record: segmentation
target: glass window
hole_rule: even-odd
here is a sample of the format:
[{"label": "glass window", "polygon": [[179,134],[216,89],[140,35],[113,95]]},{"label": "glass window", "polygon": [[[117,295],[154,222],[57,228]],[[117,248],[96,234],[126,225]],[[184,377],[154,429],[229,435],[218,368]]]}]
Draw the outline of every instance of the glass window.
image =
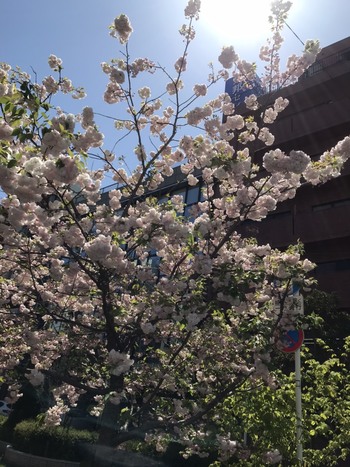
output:
[{"label": "glass window", "polygon": [[333,208],[349,205],[350,203],[350,198],[346,198],[348,199],[339,200],[327,203],[320,204],[312,206],[312,210],[315,212],[321,211]]},{"label": "glass window", "polygon": [[337,207],[343,206],[350,205],[350,198],[342,200],[341,200],[334,202],[334,206]]},{"label": "glass window", "polygon": [[158,202],[159,204],[163,204],[168,202],[169,198],[168,196],[164,196],[160,198],[159,198]]},{"label": "glass window", "polygon": [[178,195],[182,196],[183,200],[184,201],[185,201],[186,191],[185,187],[184,189],[178,190],[171,192],[170,196],[172,197],[173,196]]},{"label": "glass window", "polygon": [[184,215],[190,222],[194,221],[196,217],[193,214],[193,209],[194,205],[190,205],[192,206],[186,206],[184,211]]},{"label": "glass window", "polygon": [[199,198],[199,194],[200,188],[197,186],[193,187],[192,187],[187,190],[187,195],[186,204],[188,205],[193,204],[198,202]]},{"label": "glass window", "polygon": [[288,217],[291,215],[291,211],[284,211],[280,212],[274,212],[267,215],[266,220],[272,220],[284,218]]},{"label": "glass window", "polygon": [[315,212],[321,211],[329,209],[331,209],[332,205],[331,203],[323,203],[325,204],[316,205],[312,207],[312,210]]}]

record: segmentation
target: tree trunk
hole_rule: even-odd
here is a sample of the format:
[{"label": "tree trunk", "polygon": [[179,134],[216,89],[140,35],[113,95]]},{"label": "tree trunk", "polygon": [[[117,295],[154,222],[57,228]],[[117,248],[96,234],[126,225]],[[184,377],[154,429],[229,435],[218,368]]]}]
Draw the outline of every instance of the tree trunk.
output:
[{"label": "tree trunk", "polygon": [[99,436],[98,443],[102,445],[107,446],[113,447],[115,445],[119,426],[118,425],[120,413],[120,406],[107,401],[105,405],[100,419]]}]

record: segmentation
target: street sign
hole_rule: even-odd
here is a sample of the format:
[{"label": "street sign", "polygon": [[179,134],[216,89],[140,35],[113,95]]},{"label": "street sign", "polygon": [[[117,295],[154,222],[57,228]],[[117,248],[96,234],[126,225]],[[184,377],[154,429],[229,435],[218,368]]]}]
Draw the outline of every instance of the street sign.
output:
[{"label": "street sign", "polygon": [[302,329],[298,330],[294,329],[285,332],[280,335],[277,342],[277,347],[282,351],[286,353],[290,353],[294,352],[300,348],[304,340],[304,333]]},{"label": "street sign", "polygon": [[225,92],[229,94],[233,103],[238,106],[244,103],[245,98],[254,93],[257,97],[265,93],[262,86],[260,78],[256,75],[254,79],[249,81],[244,82],[238,82],[231,78],[228,79],[225,84]]}]

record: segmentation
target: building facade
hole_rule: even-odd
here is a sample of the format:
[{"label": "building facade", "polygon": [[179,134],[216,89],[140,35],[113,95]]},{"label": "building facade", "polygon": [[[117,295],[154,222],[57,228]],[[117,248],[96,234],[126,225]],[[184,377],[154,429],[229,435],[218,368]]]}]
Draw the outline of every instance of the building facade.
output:
[{"label": "building facade", "polygon": [[[305,246],[305,256],[317,264],[314,274],[318,281],[319,289],[328,292],[334,292],[339,300],[339,309],[350,310],[350,164],[347,164],[341,176],[321,186],[313,186],[307,184],[299,189],[295,198],[282,203],[262,222],[246,221],[242,227],[242,234],[257,237],[259,243],[268,243],[273,247],[282,249],[300,240]],[[287,153],[294,149],[302,150],[315,159],[346,136],[350,135],[350,37],[324,48],[319,55],[318,59],[295,84],[282,88],[271,96],[263,95],[257,83],[261,100],[268,99],[273,100],[279,96],[289,99],[290,103],[271,127],[271,131],[275,136],[275,143],[269,149],[277,147]],[[148,194],[157,197],[162,203],[162,198],[170,195],[181,194],[186,205],[184,214],[189,215],[190,207],[202,200],[200,186],[190,187],[178,167],[156,191]],[[261,159],[266,151],[266,147],[260,147],[253,156],[257,160]],[[244,105],[238,105],[237,113],[244,115],[247,111]]]},{"label": "building facade", "polygon": [[[306,256],[317,264],[315,273],[320,289],[329,292],[335,292],[338,297],[340,309],[350,309],[350,164],[347,164],[341,176],[321,186],[305,185],[298,190],[296,197],[283,203],[263,222],[250,222],[245,226],[245,230],[257,236],[260,242],[269,242],[273,247],[283,248],[300,240],[304,244]],[[290,103],[272,127],[272,132],[276,137],[274,146],[286,152],[295,149],[302,150],[315,159],[346,136],[350,135],[350,37],[324,48],[316,61],[295,84],[282,89],[275,95],[289,99]],[[255,157],[262,157],[264,151],[258,151]]]}]

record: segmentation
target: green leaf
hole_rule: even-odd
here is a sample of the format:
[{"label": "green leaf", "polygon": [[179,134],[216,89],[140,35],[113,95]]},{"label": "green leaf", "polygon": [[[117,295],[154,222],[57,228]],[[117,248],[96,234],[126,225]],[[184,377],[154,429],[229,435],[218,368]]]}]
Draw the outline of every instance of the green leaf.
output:
[{"label": "green leaf", "polygon": [[57,168],[63,168],[64,166],[64,164],[62,160],[60,159],[58,159],[55,164]]},{"label": "green leaf", "polygon": [[18,128],[21,124],[22,123],[22,119],[15,119],[17,120],[13,120],[11,123],[11,126],[14,128]]},{"label": "green leaf", "polygon": [[7,167],[10,168],[15,167],[17,165],[17,161],[14,159],[12,159],[8,162]]},{"label": "green leaf", "polygon": [[23,130],[22,127],[18,127],[14,129],[12,133],[12,136],[17,136],[22,133]]},{"label": "green leaf", "polygon": [[12,103],[8,101],[5,106],[4,109],[5,107],[5,112],[10,112],[10,111],[12,112],[13,107],[14,107]]}]

